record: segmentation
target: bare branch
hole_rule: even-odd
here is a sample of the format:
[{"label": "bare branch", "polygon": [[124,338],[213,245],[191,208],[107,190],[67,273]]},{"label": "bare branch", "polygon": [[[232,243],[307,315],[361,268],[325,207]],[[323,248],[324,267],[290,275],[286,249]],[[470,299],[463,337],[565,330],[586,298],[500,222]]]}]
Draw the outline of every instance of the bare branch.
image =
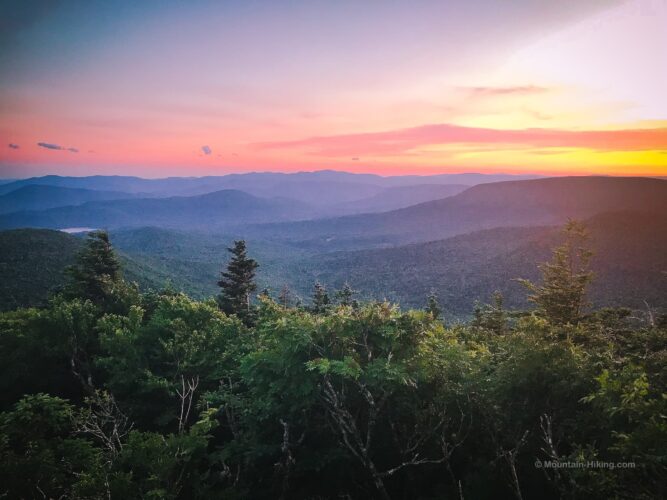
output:
[{"label": "bare branch", "polygon": [[195,392],[199,383],[199,375],[190,378],[186,381],[185,377],[181,374],[181,390],[176,389],[176,392],[180,398],[181,404],[179,419],[179,434],[183,433],[188,420]]}]

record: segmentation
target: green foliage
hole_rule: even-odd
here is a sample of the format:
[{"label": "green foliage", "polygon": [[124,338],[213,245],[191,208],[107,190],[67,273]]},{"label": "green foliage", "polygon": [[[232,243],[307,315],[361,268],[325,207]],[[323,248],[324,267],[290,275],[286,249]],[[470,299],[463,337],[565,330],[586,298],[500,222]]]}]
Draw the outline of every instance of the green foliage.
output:
[{"label": "green foliage", "polygon": [[81,240],[72,235],[57,231],[34,229],[18,229],[0,232],[0,310],[8,310],[21,307],[43,306],[47,304],[49,294],[64,285],[67,278],[65,269],[76,261],[76,256],[81,249]]},{"label": "green foliage", "polygon": [[244,240],[234,241],[234,246],[227,249],[233,255],[225,271],[221,272],[221,278],[218,284],[222,290],[219,299],[220,309],[227,314],[235,314],[248,323],[251,319],[252,314],[251,299],[251,294],[256,290],[257,286],[255,282],[255,271],[259,265],[255,260],[247,256],[246,245]]},{"label": "green foliage", "polygon": [[551,322],[557,325],[576,324],[580,319],[586,305],[585,298],[586,290],[593,277],[588,268],[592,252],[585,247],[588,235],[583,225],[571,219],[564,228],[565,242],[554,250],[552,261],[544,264],[540,268],[543,276],[541,285],[537,285],[527,280],[520,281],[530,291],[529,300],[537,305],[539,313],[543,315]]},{"label": "green foliage", "polygon": [[101,304],[105,301],[114,285],[120,281],[120,264],[114,252],[110,242],[108,233],[104,231],[96,231],[89,233],[85,248],[79,253],[76,264],[67,270],[71,278],[71,282],[67,289],[67,295],[88,299],[97,304]]},{"label": "green foliage", "polygon": [[316,282],[314,286],[310,310],[315,313],[324,313],[329,307],[331,303],[328,293],[325,287],[320,283]]},{"label": "green foliage", "polygon": [[[99,470],[103,468],[100,451],[87,441],[74,436],[74,408],[62,399],[43,394],[22,397],[11,410],[0,414],[0,485],[0,490],[4,496],[12,498],[51,498],[70,497],[73,491],[78,488]],[[99,491],[99,484],[91,488]]]},{"label": "green foliage", "polygon": [[504,298],[500,291],[496,291],[493,295],[493,304],[476,305],[472,322],[471,323],[472,327],[483,329],[496,334],[502,334],[507,331],[508,323],[508,315],[504,307]]},{"label": "green foliage", "polygon": [[352,288],[348,282],[345,282],[342,288],[335,293],[335,297],[339,305],[345,306],[358,307],[358,301],[353,298],[358,292]]},{"label": "green foliage", "polygon": [[[146,294],[114,292],[130,289],[117,274],[112,287],[78,288],[77,294],[56,296],[44,309],[22,309],[0,314],[0,494],[10,498],[295,498],[621,498],[646,500],[665,497],[667,415],[667,329],[650,315],[643,319],[622,308],[581,311],[587,272],[578,265],[564,269],[579,247],[573,243],[557,251],[541,285],[532,289],[540,298],[537,312],[507,311],[501,293],[494,294],[492,304],[479,307],[471,323],[442,324],[435,294],[428,310],[403,310],[387,301],[355,303],[351,287],[344,287],[332,304],[321,284],[311,307],[297,307],[285,294],[276,301],[262,293],[251,317],[223,312],[214,300],[199,302],[171,289]],[[634,463],[635,467],[536,468],[536,461]]]}]

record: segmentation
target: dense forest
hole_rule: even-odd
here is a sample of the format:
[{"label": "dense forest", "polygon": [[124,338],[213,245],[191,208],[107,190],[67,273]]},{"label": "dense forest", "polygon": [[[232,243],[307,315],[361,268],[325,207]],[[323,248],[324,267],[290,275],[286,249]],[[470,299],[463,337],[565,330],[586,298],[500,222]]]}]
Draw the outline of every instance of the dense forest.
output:
[{"label": "dense forest", "polygon": [[419,309],[404,310],[386,301],[366,301],[347,283],[334,291],[314,282],[310,300],[297,299],[291,290],[262,290],[255,281],[262,262],[244,240],[230,246],[228,263],[218,277],[219,298],[200,302],[170,288],[144,292],[128,278],[106,232],[92,232],[66,272],[65,284],[41,308],[21,308],[0,313],[0,494],[7,498],[226,498],[378,498],[382,499],[577,498],[664,498],[666,493],[667,444],[667,318],[652,309],[592,308],[586,292],[596,278],[591,269],[592,247],[583,224],[568,222],[535,278],[518,281],[531,307],[509,308],[500,292],[475,307],[472,319],[464,323],[447,318],[434,291]]},{"label": "dense forest", "polygon": [[[523,309],[529,305],[523,288],[513,279],[518,277],[536,280],[540,276],[536,264],[548,260],[552,246],[558,245],[560,236],[559,226],[532,226],[528,227],[498,227],[455,236],[442,240],[385,248],[370,248],[346,251],[321,252],[291,243],[258,239],[246,240],[255,258],[262,263],[256,275],[258,287],[269,287],[277,293],[286,285],[295,297],[306,303],[316,280],[331,289],[340,289],[347,283],[358,292],[356,298],[363,301],[386,300],[406,308],[421,307],[431,291],[436,291],[443,314],[449,321],[470,319],[476,302],[485,302],[494,290],[502,291],[507,307]],[[667,266],[667,213],[614,212],[599,214],[584,221],[590,233],[590,244],[596,250],[589,264],[597,277],[590,285],[588,298],[595,307],[623,306],[638,309],[666,307],[667,285],[663,271]],[[227,247],[239,237],[154,227],[109,231],[122,264],[125,279],[139,284],[140,290],[161,289],[165,283],[195,299],[204,300],[218,294],[216,274],[226,259]],[[24,228],[0,231],[0,310],[45,305],[51,292],[62,288],[66,282],[65,268],[75,262],[77,252],[83,244],[83,237],[49,229]]]}]

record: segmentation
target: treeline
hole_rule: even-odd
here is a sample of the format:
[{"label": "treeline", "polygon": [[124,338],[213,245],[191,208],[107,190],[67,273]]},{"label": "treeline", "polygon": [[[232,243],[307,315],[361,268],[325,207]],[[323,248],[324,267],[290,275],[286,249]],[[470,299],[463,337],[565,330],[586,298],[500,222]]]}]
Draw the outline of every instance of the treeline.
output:
[{"label": "treeline", "polygon": [[7,498],[137,499],[141,498],[306,499],[335,498],[427,499],[536,498],[664,498],[667,473],[667,320],[651,311],[641,315],[625,309],[590,310],[585,291],[592,278],[584,229],[570,222],[551,261],[543,265],[540,283],[524,282],[534,310],[506,311],[500,293],[488,305],[479,305],[470,324],[452,323],[442,316],[435,293],[425,299],[425,309],[404,311],[386,302],[359,303],[349,285],[331,295],[318,283],[309,304],[297,303],[286,288],[273,297],[269,290],[257,291],[254,276],[258,263],[248,256],[244,241],[235,243],[228,266],[220,276],[220,299],[200,303],[170,289],[143,294],[124,278],[106,232],[92,232],[76,265],[69,269],[70,284],[43,309],[20,309],[0,314],[0,495]]}]

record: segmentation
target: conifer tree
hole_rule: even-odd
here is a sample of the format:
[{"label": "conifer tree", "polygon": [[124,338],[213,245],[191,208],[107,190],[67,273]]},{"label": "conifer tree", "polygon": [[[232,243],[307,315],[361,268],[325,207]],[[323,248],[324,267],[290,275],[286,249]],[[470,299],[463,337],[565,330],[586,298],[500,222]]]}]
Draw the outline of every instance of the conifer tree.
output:
[{"label": "conifer tree", "polygon": [[436,320],[440,319],[442,311],[439,305],[438,298],[437,294],[435,290],[431,290],[431,291],[427,299],[426,312],[430,313],[432,317]]},{"label": "conifer tree", "polygon": [[493,304],[476,305],[472,322],[472,327],[481,328],[500,334],[506,333],[508,326],[508,316],[504,306],[504,298],[501,292],[496,290],[493,294]]},{"label": "conifer tree", "polygon": [[564,228],[565,242],[554,250],[552,260],[540,266],[542,274],[542,284],[538,285],[526,280],[519,280],[531,293],[527,299],[538,306],[538,312],[555,325],[575,324],[579,321],[583,309],[586,305],[585,297],[586,289],[593,277],[589,269],[589,264],[592,253],[586,246],[588,239],[588,234],[584,226],[577,221],[569,220]]},{"label": "conifer tree", "polygon": [[356,291],[352,289],[348,282],[345,282],[343,288],[337,291],[335,295],[337,300],[340,305],[345,306],[351,306],[355,307],[357,304],[353,297]]},{"label": "conifer tree", "polygon": [[227,314],[235,314],[246,322],[250,321],[251,311],[251,293],[257,289],[255,281],[255,272],[259,264],[253,259],[247,256],[246,244],[244,240],[239,240],[234,242],[234,246],[226,249],[233,255],[227,266],[226,271],[221,272],[221,278],[218,282],[218,286],[222,289],[218,299],[220,309]]},{"label": "conifer tree", "polygon": [[67,296],[87,299],[96,304],[102,304],[107,299],[112,287],[121,281],[120,263],[110,242],[108,232],[99,230],[89,233],[85,246],[82,251],[78,254],[76,264],[66,269],[71,281],[64,291]]},{"label": "conifer tree", "polygon": [[318,314],[326,312],[330,304],[330,300],[326,289],[320,282],[316,282],[314,288],[311,311]]}]

